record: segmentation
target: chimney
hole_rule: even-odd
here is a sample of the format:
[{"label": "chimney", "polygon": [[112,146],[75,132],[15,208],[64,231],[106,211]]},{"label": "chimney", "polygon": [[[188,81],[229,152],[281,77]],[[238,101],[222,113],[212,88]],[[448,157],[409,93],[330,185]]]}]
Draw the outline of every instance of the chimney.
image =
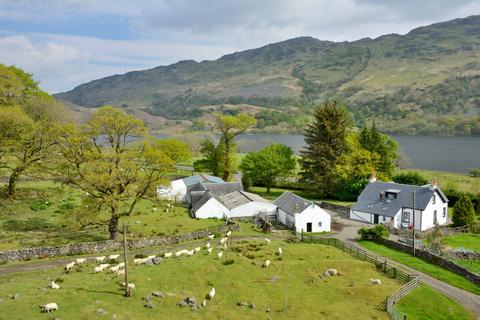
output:
[{"label": "chimney", "polygon": [[436,189],[437,189],[437,180],[434,178],[432,178],[430,186],[430,190],[432,191]]},{"label": "chimney", "polygon": [[383,201],[385,197],[385,193],[382,189],[382,191],[380,191],[380,200]]},{"label": "chimney", "polygon": [[369,180],[370,183],[372,183],[376,182],[377,178],[376,177],[376,173],[374,169],[371,174],[371,176]]}]

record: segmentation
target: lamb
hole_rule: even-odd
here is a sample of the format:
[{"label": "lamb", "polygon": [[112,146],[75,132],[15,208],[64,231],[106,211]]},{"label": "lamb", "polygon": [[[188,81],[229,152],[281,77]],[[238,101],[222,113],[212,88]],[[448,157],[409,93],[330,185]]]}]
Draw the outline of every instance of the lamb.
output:
[{"label": "lamb", "polygon": [[211,234],[213,235],[208,235],[207,238],[211,240],[215,238],[215,235]]},{"label": "lamb", "polygon": [[264,269],[265,268],[268,268],[270,264],[270,260],[266,260],[263,264]]},{"label": "lamb", "polygon": [[125,268],[125,264],[126,263],[122,262],[118,264],[119,268],[122,269],[120,268]]},{"label": "lamb", "polygon": [[93,272],[95,273],[99,273],[103,271],[104,269],[101,267],[97,267],[99,266],[95,267],[94,268]]},{"label": "lamb", "polygon": [[220,258],[223,256],[223,252],[219,252],[217,255],[219,259]]},{"label": "lamb", "polygon": [[379,285],[381,284],[381,280],[379,279],[370,279],[371,283],[374,285]]},{"label": "lamb", "polygon": [[201,248],[202,247],[197,247],[195,248],[194,249],[194,253],[196,253],[200,252]]},{"label": "lamb", "polygon": [[67,271],[71,271],[69,270],[71,269],[75,266],[75,262],[72,262],[70,263],[65,266],[65,270]]},{"label": "lamb", "polygon": [[95,260],[96,263],[99,263],[104,261],[106,257],[104,256],[98,256],[100,257],[96,257]]},{"label": "lamb", "polygon": [[86,258],[77,258],[75,262],[77,263],[75,264],[82,264],[86,262]]},{"label": "lamb", "polygon": [[49,288],[54,289],[60,289],[60,286],[59,285],[54,282],[56,281],[51,281],[48,286]]},{"label": "lamb", "polygon": [[[128,283],[128,289],[132,290],[136,289],[135,284],[133,283]],[[123,281],[122,286],[125,287],[125,282],[124,283]]]},{"label": "lamb", "polygon": [[146,260],[150,260],[155,258],[157,256],[155,255],[150,255],[148,256],[147,256]]},{"label": "lamb", "polygon": [[180,257],[183,253],[183,251],[181,250],[176,252],[175,253],[175,257]]},{"label": "lamb", "polygon": [[271,240],[268,238],[263,239],[269,244]]},{"label": "lamb", "polygon": [[109,255],[108,260],[116,260],[121,256],[118,254],[114,254],[116,255]]},{"label": "lamb", "polygon": [[191,256],[196,252],[193,250],[189,250],[191,251],[187,251],[186,254],[186,255]]},{"label": "lamb", "polygon": [[52,311],[58,310],[58,305],[56,303],[52,302],[53,303],[48,303],[40,307],[44,312],[49,313]]},{"label": "lamb", "polygon": [[104,269],[108,268],[110,265],[111,264],[106,263],[105,264],[101,264],[98,266]]},{"label": "lamb", "polygon": [[172,257],[173,253],[171,252],[166,252],[168,253],[164,253],[164,258],[167,258]]},{"label": "lamb", "polygon": [[205,246],[207,249],[211,247],[210,242],[208,242]]},{"label": "lamb", "polygon": [[212,288],[210,292],[208,294],[208,299],[211,300],[213,299],[216,293],[215,288]]},{"label": "lamb", "polygon": [[283,253],[283,251],[281,247],[279,247],[278,250],[278,254],[281,256]]},{"label": "lamb", "polygon": [[232,231],[228,231],[226,234],[227,237],[231,237],[232,233]]},{"label": "lamb", "polygon": [[214,248],[208,248],[207,250],[209,255],[210,253],[211,255],[211,253],[213,249]]}]

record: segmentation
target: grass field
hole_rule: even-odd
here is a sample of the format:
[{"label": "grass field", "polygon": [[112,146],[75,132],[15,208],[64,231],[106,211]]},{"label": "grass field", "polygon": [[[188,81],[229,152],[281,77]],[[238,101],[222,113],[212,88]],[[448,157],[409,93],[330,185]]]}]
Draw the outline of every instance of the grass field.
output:
[{"label": "grass field", "polygon": [[394,260],[416,269],[449,284],[476,294],[480,294],[480,287],[469,281],[465,278],[452,272],[430,263],[424,261],[409,254],[392,249],[380,244],[370,241],[359,241],[359,244],[369,250],[387,258]]},{"label": "grass field", "polygon": [[[270,317],[276,319],[351,319],[361,314],[364,319],[388,319],[387,314],[375,308],[401,284],[377,272],[374,266],[363,261],[357,260],[335,248],[313,244],[291,244],[276,242],[245,242],[233,244],[225,259],[234,259],[233,265],[224,265],[216,257],[216,248],[211,256],[204,253],[179,259],[168,259],[157,266],[130,266],[130,280],[137,286],[132,298],[123,298],[119,283],[123,281],[109,274],[91,274],[92,265],[80,267],[66,275],[61,269],[42,270],[26,273],[19,273],[0,276],[0,297],[18,293],[21,297],[16,300],[6,298],[2,305],[2,315],[8,315],[8,319],[51,319],[58,316],[62,319],[96,319],[96,309],[103,308],[109,313],[109,319],[114,313],[117,319],[261,319]],[[187,296],[194,296],[199,303],[212,287],[216,289],[217,295],[206,307],[196,311],[178,307],[176,302]],[[153,298],[156,309],[150,310],[143,307],[145,301],[141,299],[156,290],[161,290],[166,298]],[[60,310],[50,315],[40,313],[38,305],[53,301],[59,305]],[[61,279],[60,290],[43,290],[50,279]],[[322,279],[321,275],[328,268],[335,268],[340,272],[340,276]],[[236,306],[238,301],[255,302],[256,309]],[[375,286],[370,283],[370,278],[381,278],[382,286]],[[273,261],[267,270],[260,266],[266,258]],[[281,245],[285,254],[280,258],[273,253]]]},{"label": "grass field", "polygon": [[336,204],[346,206],[351,206],[354,202],[329,199],[322,199],[313,194],[304,192],[305,191],[296,190],[285,188],[271,188],[270,193],[271,194],[267,194],[265,187],[254,186],[250,188],[250,192],[256,193],[265,198],[271,200],[275,199],[285,192],[289,191],[302,197],[309,200],[318,201],[323,201],[330,202]]},{"label": "grass field", "polygon": [[[79,231],[72,221],[72,211],[80,206],[82,193],[76,188],[65,186],[48,181],[23,182],[19,184],[21,196],[18,200],[0,200],[0,239],[0,250],[12,248],[64,244],[76,242],[104,240],[108,238],[107,226]],[[223,225],[224,221],[213,219],[192,220],[189,216],[187,208],[180,206],[176,206],[167,213],[161,202],[146,200],[141,200],[137,206],[132,216],[125,218],[133,237],[172,235]],[[108,218],[105,214],[104,219]]]},{"label": "grass field", "polygon": [[463,320],[474,319],[473,315],[464,309],[454,301],[448,297],[445,296],[427,286],[422,284],[422,285],[410,294],[400,300],[397,306],[400,310],[406,314],[408,319],[417,320],[429,320],[433,319],[438,320]]},{"label": "grass field", "polygon": [[480,235],[478,234],[464,233],[444,237],[441,243],[453,248],[462,248],[480,252]]}]

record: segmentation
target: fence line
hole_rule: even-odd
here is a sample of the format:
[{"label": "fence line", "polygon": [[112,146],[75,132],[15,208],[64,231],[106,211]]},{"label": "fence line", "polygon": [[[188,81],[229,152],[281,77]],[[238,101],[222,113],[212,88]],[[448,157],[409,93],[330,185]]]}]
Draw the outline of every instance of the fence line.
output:
[{"label": "fence line", "polygon": [[365,250],[347,243],[339,239],[316,236],[306,236],[301,233],[301,241],[306,242],[313,242],[333,246],[355,257],[373,264],[380,270],[389,276],[400,281],[403,285],[383,302],[379,307],[387,312],[393,320],[406,320],[407,316],[400,311],[396,306],[396,303],[402,298],[411,292],[420,285],[420,275],[413,275],[408,273],[397,267],[389,265],[386,259],[382,259],[377,256],[371,255]]}]

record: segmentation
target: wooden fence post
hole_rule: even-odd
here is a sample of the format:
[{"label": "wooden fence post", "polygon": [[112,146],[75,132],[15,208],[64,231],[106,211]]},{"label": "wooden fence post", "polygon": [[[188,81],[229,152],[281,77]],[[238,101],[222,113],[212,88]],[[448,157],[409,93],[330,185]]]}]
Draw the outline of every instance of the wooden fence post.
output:
[{"label": "wooden fence post", "polygon": [[393,277],[395,280],[396,276],[396,267],[394,267],[393,270],[394,271],[393,273],[394,275]]},{"label": "wooden fence post", "polygon": [[384,264],[384,266],[383,271],[386,272],[387,266],[387,259],[385,259]]}]

